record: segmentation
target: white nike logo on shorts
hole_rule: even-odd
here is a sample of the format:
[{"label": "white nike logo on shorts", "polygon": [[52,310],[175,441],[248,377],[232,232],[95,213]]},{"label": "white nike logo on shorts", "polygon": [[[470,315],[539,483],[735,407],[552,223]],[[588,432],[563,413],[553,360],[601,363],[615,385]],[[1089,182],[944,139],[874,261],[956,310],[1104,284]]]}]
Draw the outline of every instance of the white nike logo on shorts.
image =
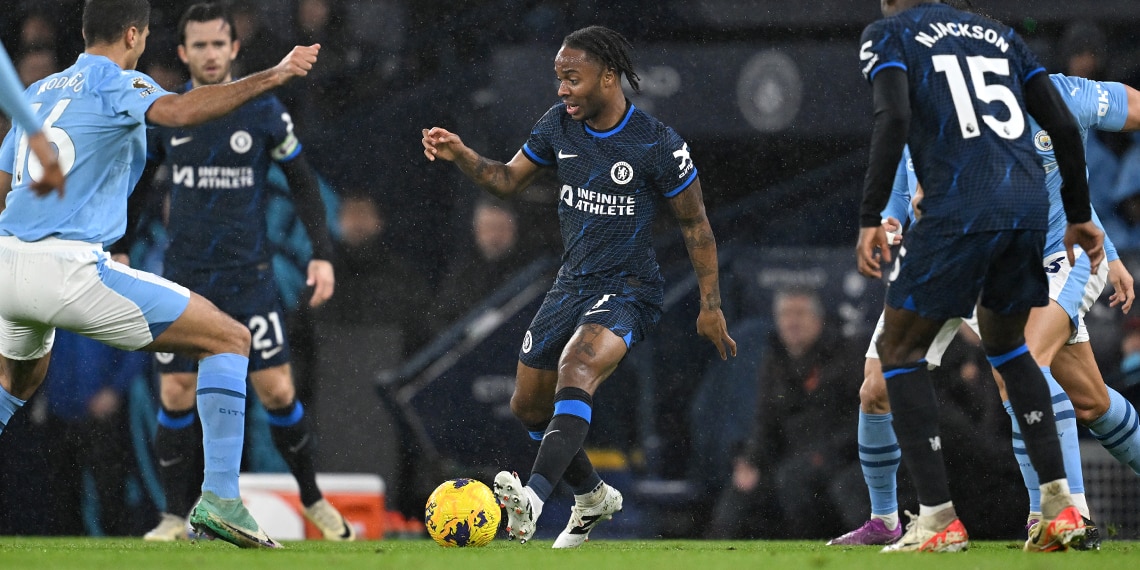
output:
[{"label": "white nike logo on shorts", "polygon": [[191,141],[193,137],[189,136],[187,137],[172,137],[170,142],[172,147],[176,147]]},{"label": "white nike logo on shorts", "polygon": [[265,350],[261,351],[260,355],[263,360],[268,360],[283,350],[283,346],[279,346],[272,349]]},{"label": "white nike logo on shorts", "polygon": [[591,310],[584,313],[587,316],[598,313],[604,312],[608,312],[611,310],[605,309],[598,309],[596,310]]}]

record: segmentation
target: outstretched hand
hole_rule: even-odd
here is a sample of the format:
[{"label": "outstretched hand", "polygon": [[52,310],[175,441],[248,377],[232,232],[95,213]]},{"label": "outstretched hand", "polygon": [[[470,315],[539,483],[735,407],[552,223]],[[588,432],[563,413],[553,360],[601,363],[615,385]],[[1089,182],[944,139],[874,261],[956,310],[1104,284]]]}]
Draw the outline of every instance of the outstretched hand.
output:
[{"label": "outstretched hand", "polygon": [[282,77],[281,84],[295,77],[305,77],[313,67],[316,61],[321,47],[320,44],[314,44],[310,46],[295,46],[286,57],[273,68]]},{"label": "outstretched hand", "polygon": [[458,155],[459,150],[464,146],[459,136],[445,129],[438,127],[433,127],[430,129],[422,129],[422,143],[424,147],[424,154],[429,160],[433,161],[439,158],[450,161],[455,160]]},{"label": "outstretched hand", "polygon": [[[890,264],[891,257],[886,230],[881,226],[860,228],[859,239],[856,248],[856,254],[858,270],[865,277],[882,278],[881,263]],[[876,249],[880,254],[876,257]]]},{"label": "outstretched hand", "polygon": [[725,319],[721,309],[708,309],[702,308],[697,318],[697,332],[715,345],[722,360],[726,360],[730,353],[734,358],[737,354],[737,346],[735,341],[729,336]]}]

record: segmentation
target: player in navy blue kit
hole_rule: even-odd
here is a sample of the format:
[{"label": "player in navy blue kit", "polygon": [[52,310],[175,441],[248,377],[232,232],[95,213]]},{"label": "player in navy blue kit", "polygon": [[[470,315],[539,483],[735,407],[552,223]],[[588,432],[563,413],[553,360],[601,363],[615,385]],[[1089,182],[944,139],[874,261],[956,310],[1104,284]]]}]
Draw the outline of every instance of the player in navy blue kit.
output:
[{"label": "player in navy blue kit", "polygon": [[884,18],[864,29],[860,55],[863,72],[872,84],[875,116],[856,255],[861,274],[881,277],[880,262],[890,262],[887,237],[880,223],[904,144],[909,144],[918,181],[924,189],[923,216],[910,230],[890,276],[883,333],[877,345],[902,457],[915,481],[921,512],[900,540],[883,551],[956,551],[968,548],[967,532],[954,511],[941,452],[936,401],[924,355],[946,319],[968,316],[975,306],[987,358],[1003,377],[1029,456],[1041,479],[1042,529],[1024,545],[1028,551],[1060,550],[1084,534],[1084,524],[1070,497],[1048,386],[1025,343],[1024,328],[1031,308],[1048,304],[1048,283],[1040,267],[1048,223],[1049,200],[1025,111],[1051,134],[1063,183],[1062,198],[1069,223],[1063,238],[1071,265],[1074,259],[1073,244],[1080,244],[1094,273],[1103,259],[1103,233],[1092,223],[1080,130],[1042,67],[1017,35],[1002,24],[929,0],[882,0]]},{"label": "player in navy blue kit", "polygon": [[670,128],[632,105],[625,97],[621,83],[623,74],[636,91],[639,82],[628,53],[630,45],[620,34],[597,25],[568,34],[555,58],[559,102],[537,122],[523,148],[506,164],[486,159],[464,145],[458,136],[436,126],[422,132],[426,158],[453,161],[470,178],[493,195],[507,197],[527,187],[543,168],[554,169],[561,185],[559,215],[564,246],[563,263],[555,283],[523,338],[511,409],[541,445],[527,485],[511,472],[499,472],[494,481],[495,494],[507,509],[509,537],[525,542],[532,537],[543,504],[559,480],[565,480],[576,496],[570,520],[553,545],[558,549],[583,545],[595,525],[621,509],[622,495],[600,479],[582,448],[590,425],[593,395],[635,343],[643,339],[657,323],[661,313],[663,282],[651,243],[651,228],[659,200],[668,203],[679,223],[699,282],[700,306],[696,331],[715,345],[722,359],[737,352],[735,343],[729,336],[720,304],[716,242],[705,214],[700,182],[687,144]]},{"label": "player in navy blue kit", "polygon": [[[300,217],[306,227],[315,252],[308,268],[308,284],[315,288],[309,305],[318,306],[332,296],[334,285],[331,248],[316,176],[305,161],[288,112],[273,94],[266,94],[243,105],[224,118],[188,128],[155,128],[149,135],[149,159],[170,167],[168,232],[171,240],[164,259],[164,276],[204,296],[251,330],[250,381],[267,409],[272,439],[298,482],[305,514],[329,540],[353,540],[355,530],[323,497],[314,479],[313,440],[301,403],[295,398],[283,312],[272,270],[265,214],[270,191],[265,180],[273,160],[283,167]],[[195,421],[196,361],[171,354],[157,354],[161,378],[161,403],[154,445],[167,508],[158,526],[144,536],[145,540],[166,541],[186,538],[186,516],[197,497],[197,469],[201,449]],[[189,7],[180,22],[179,56],[189,68],[191,79],[188,89],[231,82],[231,66],[239,47],[233,22],[220,4],[199,4]]]},{"label": "player in navy blue kit", "polygon": [[242,547],[277,547],[243,506],[237,485],[244,429],[245,379],[250,343],[250,332],[201,296],[168,280],[116,263],[102,247],[117,241],[125,232],[127,199],[145,166],[146,125],[186,126],[216,119],[263,93],[311,70],[321,46],[298,46],[276,66],[230,84],[210,86],[184,94],[168,93],[135,68],[146,47],[150,9],[146,0],[86,0],[83,17],[84,51],[72,66],[31,85],[25,93],[47,138],[59,151],[59,165],[68,182],[65,194],[43,196],[34,186],[44,174],[41,162],[27,153],[28,135],[18,121],[0,147],[0,194],[8,195],[0,218],[0,386],[0,429],[44,380],[57,326],[121,349],[179,353],[199,359],[197,402],[201,411],[205,454],[202,498],[189,517],[194,528]]}]

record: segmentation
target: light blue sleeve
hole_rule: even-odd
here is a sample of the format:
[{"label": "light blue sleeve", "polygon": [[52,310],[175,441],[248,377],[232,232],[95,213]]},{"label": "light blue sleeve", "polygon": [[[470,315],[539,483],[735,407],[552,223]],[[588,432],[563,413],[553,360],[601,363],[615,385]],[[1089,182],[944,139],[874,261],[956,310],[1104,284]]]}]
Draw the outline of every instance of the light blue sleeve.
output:
[{"label": "light blue sleeve", "polygon": [[115,76],[107,79],[105,84],[101,86],[101,94],[111,107],[114,112],[128,115],[140,124],[145,124],[145,116],[148,108],[159,98],[170,93],[158,86],[157,82],[141,72],[135,71],[123,71]]},{"label": "light blue sleeve", "polygon": [[27,133],[35,133],[40,131],[40,127],[23,95],[24,89],[7,51],[0,44],[0,108],[18,125]]},{"label": "light blue sleeve", "polygon": [[1098,228],[1100,228],[1104,234],[1104,250],[1107,261],[1111,262],[1119,259],[1120,257],[1111,239],[1106,231],[1099,217],[1094,208],[1092,210],[1092,220]]},{"label": "light blue sleeve", "polygon": [[892,216],[904,225],[911,217],[911,200],[916,183],[911,164],[911,159],[908,147],[904,147],[904,151],[899,163],[888,203],[881,213],[882,220]]},{"label": "light blue sleeve", "polygon": [[1128,95],[1124,85],[1120,83],[1097,81],[1053,73],[1050,77],[1083,130],[1094,129],[1109,131],[1119,131],[1123,128],[1128,116]]}]

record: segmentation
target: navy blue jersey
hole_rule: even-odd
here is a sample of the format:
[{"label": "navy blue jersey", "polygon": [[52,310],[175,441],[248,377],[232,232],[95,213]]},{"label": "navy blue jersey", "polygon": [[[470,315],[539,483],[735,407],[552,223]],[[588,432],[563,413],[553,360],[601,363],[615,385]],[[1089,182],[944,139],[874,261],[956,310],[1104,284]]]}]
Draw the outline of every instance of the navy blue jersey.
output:
[{"label": "navy blue jersey", "polygon": [[264,95],[247,103],[228,115],[195,127],[183,128],[156,127],[149,132],[149,159],[164,162],[170,169],[170,213],[168,227],[170,242],[165,261],[165,274],[170,276],[232,268],[247,267],[269,262],[272,254],[267,232],[265,211],[272,191],[266,181],[271,160],[287,161],[297,156],[302,147],[293,134],[292,120],[283,105],[273,95]]},{"label": "navy blue jersey", "polygon": [[1049,204],[1040,160],[1036,154],[1023,98],[1023,85],[1031,76],[1045,71],[1014,31],[997,22],[938,3],[925,3],[870,25],[863,31],[860,56],[864,74],[870,81],[880,71],[893,66],[907,71],[910,90],[911,118],[908,140],[918,180],[925,192],[921,224],[932,234],[967,233],[1012,229],[1047,229]]},{"label": "navy blue jersey", "polygon": [[555,167],[561,184],[559,214],[564,250],[556,287],[575,294],[633,294],[644,301],[660,305],[663,295],[663,282],[652,246],[652,227],[659,197],[671,197],[683,191],[696,179],[697,171],[690,157],[688,145],[672,129],[632,105],[617,126],[599,133],[569,116],[563,103],[553,107],[537,122],[522,150],[529,159],[542,166]]}]

